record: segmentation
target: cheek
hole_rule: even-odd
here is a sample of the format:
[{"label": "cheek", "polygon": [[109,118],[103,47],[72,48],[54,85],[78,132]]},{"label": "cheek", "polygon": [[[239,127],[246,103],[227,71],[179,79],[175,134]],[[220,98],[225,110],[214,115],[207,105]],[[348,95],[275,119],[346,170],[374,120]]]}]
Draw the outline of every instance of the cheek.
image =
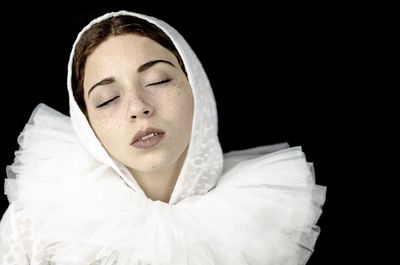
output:
[{"label": "cheek", "polygon": [[182,139],[187,139],[187,137],[190,137],[192,127],[193,113],[193,99],[192,95],[190,91],[180,89],[182,90],[178,91],[174,100],[170,106],[174,108],[173,112],[175,116],[175,123],[179,133],[178,133]]},{"label": "cheek", "polygon": [[105,116],[101,117],[95,117],[89,120],[92,128],[100,142],[104,145],[106,145],[113,142],[113,139],[116,139],[115,134],[121,130],[122,125],[118,119],[113,118]]},{"label": "cheek", "polygon": [[179,123],[187,123],[189,119],[191,123],[193,115],[193,99],[190,91],[186,90],[188,88],[177,87],[177,89],[168,94],[161,98],[161,102],[160,106],[165,109],[165,113],[170,113],[173,117],[177,118]]},{"label": "cheek", "polygon": [[180,111],[185,111],[185,113],[179,113],[181,114],[185,114],[188,112],[192,112],[193,108],[193,98],[192,94],[191,89],[188,83],[184,81],[181,81],[177,86],[177,88],[175,92],[174,97],[175,104],[172,104]]},{"label": "cheek", "polygon": [[191,123],[193,118],[194,104],[194,100],[191,91],[183,91],[185,92],[181,93],[180,97],[182,109],[180,110],[183,115],[185,115],[186,119],[191,121],[189,122]]}]

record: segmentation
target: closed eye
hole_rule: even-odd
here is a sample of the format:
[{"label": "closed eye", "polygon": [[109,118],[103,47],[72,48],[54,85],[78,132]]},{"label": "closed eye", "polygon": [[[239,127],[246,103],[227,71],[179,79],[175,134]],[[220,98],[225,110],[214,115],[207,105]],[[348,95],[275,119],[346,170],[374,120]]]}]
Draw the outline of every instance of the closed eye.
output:
[{"label": "closed eye", "polygon": [[100,108],[110,103],[116,99],[120,97],[121,96],[114,96],[116,97],[112,98],[111,99],[104,102],[97,106],[96,107],[96,108]]},{"label": "closed eye", "polygon": [[146,85],[146,87],[151,86],[157,85],[170,82],[172,79],[166,79],[164,80],[163,80],[156,82]]}]

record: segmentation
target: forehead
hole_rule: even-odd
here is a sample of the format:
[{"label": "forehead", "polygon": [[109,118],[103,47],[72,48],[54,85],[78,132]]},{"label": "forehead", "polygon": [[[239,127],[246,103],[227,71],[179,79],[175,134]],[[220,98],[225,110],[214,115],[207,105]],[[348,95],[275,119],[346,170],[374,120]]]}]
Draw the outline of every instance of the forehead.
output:
[{"label": "forehead", "polygon": [[110,37],[98,46],[87,59],[85,65],[83,83],[84,90],[91,86],[102,79],[112,76],[117,78],[122,74],[130,73],[128,74],[136,73],[139,66],[153,60],[164,60],[169,61],[175,65],[178,65],[178,61],[174,54],[162,46],[152,39],[134,34],[124,34],[126,35],[121,35]]},{"label": "forehead", "polygon": [[126,34],[124,35],[114,36],[107,39],[96,48],[88,58],[86,64],[94,63],[99,62],[103,64],[110,60],[114,58],[118,60],[125,59],[129,58],[132,62],[142,62],[147,59],[162,56],[170,59],[175,57],[169,50],[163,47],[155,41],[151,39],[146,37],[133,34]]}]

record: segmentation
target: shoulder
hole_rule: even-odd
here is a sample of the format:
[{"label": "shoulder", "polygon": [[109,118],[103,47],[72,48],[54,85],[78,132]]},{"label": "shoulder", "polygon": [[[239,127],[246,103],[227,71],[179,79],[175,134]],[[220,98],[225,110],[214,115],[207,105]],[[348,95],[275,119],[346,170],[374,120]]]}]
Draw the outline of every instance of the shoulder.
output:
[{"label": "shoulder", "polygon": [[2,262],[6,261],[8,262],[12,261],[22,265],[28,264],[28,254],[31,247],[31,241],[32,229],[29,218],[25,215],[23,207],[16,202],[10,204],[3,216],[0,223],[0,253],[3,255],[0,255],[0,263],[3,264]]},{"label": "shoulder", "polygon": [[279,159],[283,159],[288,156],[297,156],[302,153],[301,147],[290,147],[288,143],[278,143],[278,144],[262,146],[247,149],[231,151],[224,154],[224,174],[230,170],[239,166],[241,167],[245,166],[243,164],[250,166],[253,164],[256,164],[268,162]]},{"label": "shoulder", "polygon": [[283,144],[271,145],[227,153],[224,159],[224,172],[217,185],[240,186],[261,185],[308,186],[309,182],[314,178],[313,174],[312,163],[306,161],[306,157],[300,146],[294,147],[290,147],[285,143]]},{"label": "shoulder", "polygon": [[28,230],[31,230],[31,223],[29,219],[28,215],[25,211],[24,207],[17,201],[10,203],[0,222],[0,232],[2,239],[12,235],[23,234]]}]

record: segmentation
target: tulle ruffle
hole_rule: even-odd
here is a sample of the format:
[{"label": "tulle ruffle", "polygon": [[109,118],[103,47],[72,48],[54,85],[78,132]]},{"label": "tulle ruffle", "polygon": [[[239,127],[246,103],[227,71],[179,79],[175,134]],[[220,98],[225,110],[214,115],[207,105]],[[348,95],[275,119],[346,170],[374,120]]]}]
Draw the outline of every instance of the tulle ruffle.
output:
[{"label": "tulle ruffle", "polygon": [[16,154],[15,163],[7,168],[6,192],[11,202],[20,203],[31,220],[37,233],[41,235],[42,247],[37,249],[36,255],[55,264],[84,264],[115,265],[138,264],[199,264],[275,264],[296,265],[305,264],[314,247],[319,231],[316,225],[325,196],[325,188],[315,184],[312,165],[306,162],[305,156],[300,147],[272,146],[225,154],[225,172],[220,178],[215,188],[205,195],[189,197],[174,205],[148,199],[128,186],[113,169],[95,160],[80,144],[73,131],[69,118],[41,104],[35,111],[19,139],[20,149]]}]

